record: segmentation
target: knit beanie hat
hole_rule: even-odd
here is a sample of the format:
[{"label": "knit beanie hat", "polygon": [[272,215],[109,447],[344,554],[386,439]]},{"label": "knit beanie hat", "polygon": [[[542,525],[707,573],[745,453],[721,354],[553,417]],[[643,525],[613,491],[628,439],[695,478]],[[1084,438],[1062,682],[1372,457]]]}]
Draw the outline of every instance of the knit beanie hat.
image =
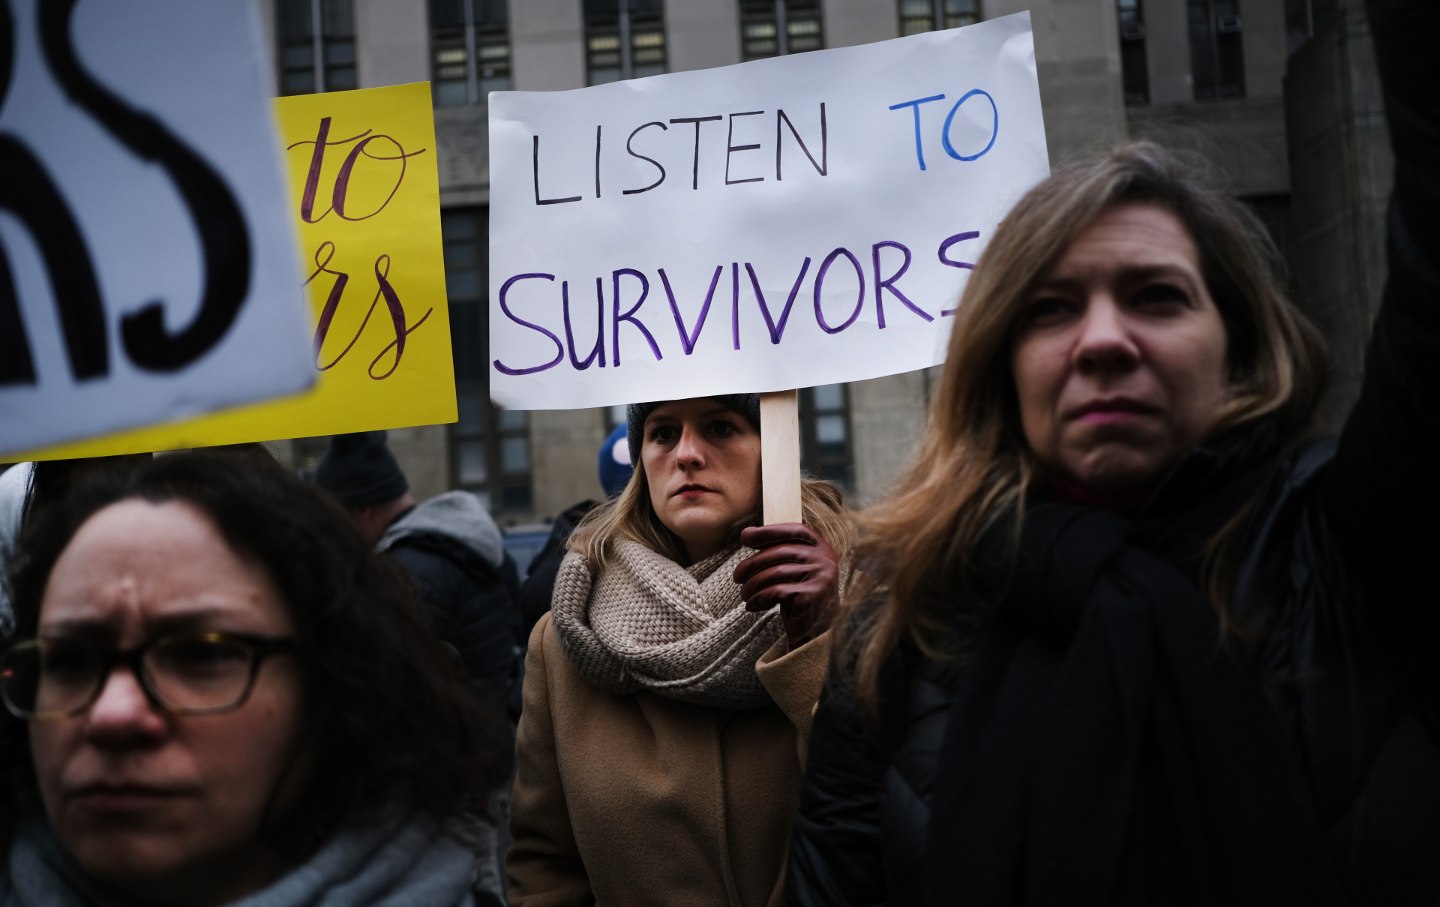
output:
[{"label": "knit beanie hat", "polygon": [[[645,421],[652,412],[663,403],[671,401],[655,401],[647,403],[631,404],[627,407],[627,433],[632,464],[639,462]],[[718,395],[706,398],[718,402],[741,415],[758,431],[760,430],[760,407],[758,394],[733,394],[731,395]]]},{"label": "knit beanie hat", "polygon": [[385,431],[374,431],[333,436],[316,470],[315,483],[333,495],[345,507],[358,508],[389,501],[399,497],[408,490],[408,481],[387,446]]},{"label": "knit beanie hat", "polygon": [[626,440],[627,425],[618,425],[607,437],[598,451],[598,473],[600,483],[607,497],[613,497],[621,491],[628,482],[633,472],[633,463]]}]

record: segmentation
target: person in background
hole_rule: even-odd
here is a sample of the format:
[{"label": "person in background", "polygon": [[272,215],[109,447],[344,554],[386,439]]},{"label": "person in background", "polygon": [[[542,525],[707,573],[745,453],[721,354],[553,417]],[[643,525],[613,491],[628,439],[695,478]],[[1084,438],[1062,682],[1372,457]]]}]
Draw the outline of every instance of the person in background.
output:
[{"label": "person in background", "polygon": [[778,903],[809,724],[827,663],[830,619],[839,593],[839,567],[850,549],[851,525],[835,487],[812,479],[803,484],[804,522],[761,526],[759,403],[754,394],[636,404],[627,411],[627,436],[634,472],[621,494],[590,512],[572,536],[556,580],[552,609],[537,622],[529,643],[513,792],[508,870],[511,904],[762,905]]},{"label": "person in background", "polygon": [[[457,489],[417,502],[381,431],[334,436],[316,469],[315,482],[342,504],[366,543],[404,567],[434,616],[440,638],[453,647],[492,718],[493,733],[512,739],[514,719],[518,718],[520,661],[513,563],[506,559],[499,528],[476,495]],[[498,898],[503,891],[498,830],[504,823],[504,796],[497,790],[477,812],[472,830],[477,859],[477,888]]]},{"label": "person in background", "polygon": [[[0,575],[12,555],[13,549],[19,535],[34,464],[30,462],[21,462],[13,465],[0,474]],[[4,583],[0,581],[0,640],[6,639],[13,627],[13,612],[11,608],[9,592]]]},{"label": "person in background", "polygon": [[1440,496],[1428,478],[1440,429],[1440,178],[1440,5],[1409,0],[1373,0],[1369,5],[1397,166],[1388,226],[1390,277],[1374,328],[1362,391],[1337,441],[1315,441],[1325,362],[1321,340],[1281,290],[1267,233],[1241,203],[1205,188],[1173,155],[1143,142],[1056,173],[1023,198],[1000,225],[968,282],[922,449],[896,494],[862,516],[860,605],[814,725],[809,771],[791,853],[789,904],[1433,904],[1440,901],[1440,659],[1440,576],[1432,567]]},{"label": "person in background", "polygon": [[[524,635],[526,639],[542,615],[550,609],[555,578],[564,556],[570,535],[588,513],[601,504],[596,500],[586,499],[571,506],[556,517],[547,540],[532,562],[519,596]],[[597,457],[600,486],[607,501],[619,494],[629,481],[633,468],[624,424],[615,427],[601,444]]]},{"label": "person in background", "polygon": [[433,609],[442,638],[454,648],[472,677],[499,696],[507,696],[517,669],[515,614],[512,583],[513,565],[507,565],[500,530],[478,497],[466,491],[449,491],[419,503],[411,493],[407,479],[387,445],[384,431],[333,436],[316,470],[315,483],[333,496],[345,509],[365,541],[402,564],[416,583],[422,599]]},{"label": "person in background", "polygon": [[11,572],[19,635],[0,654],[0,906],[67,907],[247,904],[257,907],[471,905],[472,854],[450,833],[461,811],[503,780],[506,762],[457,666],[444,653],[400,568],[372,554],[334,503],[277,465],[203,453],[164,456],[134,468],[103,467],[27,524]]}]

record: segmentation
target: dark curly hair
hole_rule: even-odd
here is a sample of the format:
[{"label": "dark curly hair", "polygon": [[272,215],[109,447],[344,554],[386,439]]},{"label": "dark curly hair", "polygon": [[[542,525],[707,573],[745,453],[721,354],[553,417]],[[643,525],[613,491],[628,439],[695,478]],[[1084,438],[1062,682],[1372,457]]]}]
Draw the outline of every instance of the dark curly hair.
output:
[{"label": "dark curly hair", "polygon": [[[266,832],[272,844],[299,860],[340,829],[398,806],[421,810],[440,823],[477,808],[506,778],[508,737],[468,688],[457,660],[444,648],[402,569],[368,551],[343,512],[325,496],[276,464],[231,455],[191,453],[162,456],[140,466],[116,465],[86,478],[65,498],[27,520],[9,576],[19,639],[34,636],[44,591],[56,561],[80,527],[102,508],[125,499],[188,503],[208,515],[233,549],[267,568],[294,622],[306,698],[311,774],[298,801],[285,817],[272,817]],[[8,840],[20,818],[40,808],[25,723],[0,710],[0,841]]]}]

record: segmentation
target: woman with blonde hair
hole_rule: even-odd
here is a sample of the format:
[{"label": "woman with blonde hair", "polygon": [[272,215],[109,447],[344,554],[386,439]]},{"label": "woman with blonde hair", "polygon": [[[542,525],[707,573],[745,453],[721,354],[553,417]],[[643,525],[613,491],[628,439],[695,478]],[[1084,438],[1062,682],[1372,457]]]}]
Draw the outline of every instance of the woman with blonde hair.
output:
[{"label": "woman with blonde hair", "polygon": [[1325,358],[1316,334],[1281,290],[1266,233],[1239,203],[1207,189],[1171,154],[1145,143],[1057,172],[1022,199],[994,235],[966,289],[922,449],[894,495],[865,514],[855,561],[866,568],[834,680],[819,708],[790,863],[790,904],[1238,904],[1435,903],[1440,889],[1429,858],[1440,844],[1440,675],[1428,646],[1440,631],[1436,576],[1427,566],[1434,537],[1394,520],[1396,501],[1416,502],[1425,519],[1440,503],[1425,476],[1440,422],[1431,398],[1440,385],[1440,243],[1435,226],[1434,131],[1440,120],[1440,72],[1401,39],[1437,33],[1435,12],[1392,7],[1374,21],[1384,60],[1409,61],[1430,76],[1387,80],[1398,169],[1391,219],[1391,273],[1360,398],[1337,442],[1314,440]]},{"label": "woman with blonde hair", "polygon": [[511,904],[763,905],[779,903],[790,828],[800,786],[806,738],[828,659],[830,618],[838,598],[838,565],[848,554],[852,530],[837,491],[826,482],[806,481],[802,490],[804,523],[760,526],[759,405],[753,394],[636,404],[628,409],[628,436],[634,473],[620,495],[590,513],[574,533],[556,578],[552,609],[533,629],[528,652],[511,819],[514,842],[507,859]]}]

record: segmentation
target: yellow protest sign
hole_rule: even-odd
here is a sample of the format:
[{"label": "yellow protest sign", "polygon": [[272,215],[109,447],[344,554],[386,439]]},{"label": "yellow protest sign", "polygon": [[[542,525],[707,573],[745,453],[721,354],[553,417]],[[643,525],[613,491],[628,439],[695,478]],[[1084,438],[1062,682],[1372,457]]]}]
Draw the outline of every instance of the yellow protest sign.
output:
[{"label": "yellow protest sign", "polygon": [[399,86],[279,98],[275,102],[302,251],[302,268],[311,305],[317,383],[312,391],[287,399],[239,407],[216,414],[8,456],[13,461],[98,456],[452,422],[457,416],[439,214],[439,193],[431,96],[427,82]]}]

